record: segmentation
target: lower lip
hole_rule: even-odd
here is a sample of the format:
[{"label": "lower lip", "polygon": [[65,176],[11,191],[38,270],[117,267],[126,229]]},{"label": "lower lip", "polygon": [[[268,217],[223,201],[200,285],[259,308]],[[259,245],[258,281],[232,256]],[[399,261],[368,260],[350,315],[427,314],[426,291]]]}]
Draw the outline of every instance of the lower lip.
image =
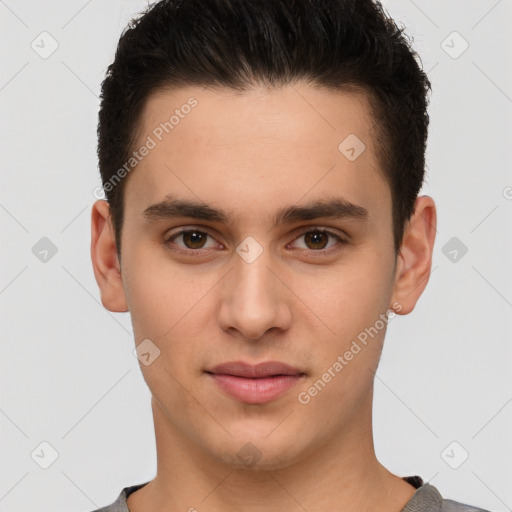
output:
[{"label": "lower lip", "polygon": [[280,395],[296,385],[298,381],[302,378],[302,375],[282,375],[273,377],[257,378],[247,378],[223,374],[213,374],[209,374],[214,379],[215,383],[229,395],[240,401],[251,404],[260,404],[269,402],[275,399]]}]

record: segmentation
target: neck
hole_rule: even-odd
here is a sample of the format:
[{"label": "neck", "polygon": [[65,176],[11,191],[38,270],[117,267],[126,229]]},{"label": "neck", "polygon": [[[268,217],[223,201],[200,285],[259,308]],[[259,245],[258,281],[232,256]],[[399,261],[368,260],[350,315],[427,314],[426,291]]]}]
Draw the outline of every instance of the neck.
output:
[{"label": "neck", "polygon": [[157,449],[157,476],[148,484],[131,495],[127,501],[130,512],[141,512],[149,509],[161,512],[194,511],[224,512],[229,509],[241,512],[264,512],[318,510],[328,510],[348,512],[362,512],[375,510],[377,503],[383,512],[400,512],[415,492],[414,487],[390,472],[379,463],[375,455],[372,432],[371,401],[369,396],[369,407],[361,407],[358,421],[353,421],[346,431],[335,439],[325,439],[321,445],[312,447],[308,454],[299,454],[292,463],[276,465],[271,468],[257,465],[242,468],[231,465],[199,448],[188,436],[184,435],[171,424],[160,406],[152,399]]}]

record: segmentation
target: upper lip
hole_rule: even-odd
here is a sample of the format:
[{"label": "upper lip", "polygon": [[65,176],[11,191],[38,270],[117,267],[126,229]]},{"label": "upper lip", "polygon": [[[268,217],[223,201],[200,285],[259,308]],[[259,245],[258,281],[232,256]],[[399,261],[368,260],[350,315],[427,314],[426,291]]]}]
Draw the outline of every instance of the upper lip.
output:
[{"label": "upper lip", "polygon": [[289,365],[288,364],[276,361],[267,361],[254,365],[241,361],[232,361],[217,365],[209,370],[207,370],[207,373],[223,374],[251,378],[260,378],[281,375],[300,375],[304,374],[300,370]]}]

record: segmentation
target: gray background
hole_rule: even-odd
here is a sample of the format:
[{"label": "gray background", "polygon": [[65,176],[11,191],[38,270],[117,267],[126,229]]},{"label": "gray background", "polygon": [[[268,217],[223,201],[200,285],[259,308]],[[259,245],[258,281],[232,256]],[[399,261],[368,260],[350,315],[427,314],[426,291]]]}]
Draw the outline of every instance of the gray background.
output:
[{"label": "gray background", "polygon": [[[113,502],[123,487],[152,479],[157,466],[149,394],[132,351],[134,343],[128,314],[111,314],[101,306],[90,260],[90,211],[99,178],[95,151],[99,87],[119,36],[128,19],[145,6],[145,2],[110,0],[0,1],[0,74],[1,144],[0,225],[2,241],[0,274],[1,396],[0,511],[86,511]],[[434,197],[438,210],[438,229],[430,283],[412,314],[395,318],[390,324],[375,386],[375,439],[377,455],[384,465],[400,476],[420,474],[447,497],[497,511],[512,510],[512,375],[511,369],[512,257],[512,89],[511,0],[403,1],[383,2],[393,17],[407,27],[433,85],[427,178],[423,192]],[[46,470],[40,466],[52,462],[52,449],[59,455]]]}]

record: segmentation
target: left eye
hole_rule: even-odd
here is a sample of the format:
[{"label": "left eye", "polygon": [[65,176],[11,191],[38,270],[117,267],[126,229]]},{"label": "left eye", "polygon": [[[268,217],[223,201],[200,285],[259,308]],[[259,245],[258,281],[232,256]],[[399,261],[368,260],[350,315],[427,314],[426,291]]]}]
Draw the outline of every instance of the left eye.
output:
[{"label": "left eye", "polygon": [[333,238],[340,243],[345,243],[345,241],[339,236],[334,233],[327,230],[321,229],[314,229],[306,232],[300,235],[297,239],[304,238],[306,244],[313,245],[313,247],[306,246],[305,249],[311,249],[315,252],[323,252],[326,248],[326,243],[329,238]]}]

